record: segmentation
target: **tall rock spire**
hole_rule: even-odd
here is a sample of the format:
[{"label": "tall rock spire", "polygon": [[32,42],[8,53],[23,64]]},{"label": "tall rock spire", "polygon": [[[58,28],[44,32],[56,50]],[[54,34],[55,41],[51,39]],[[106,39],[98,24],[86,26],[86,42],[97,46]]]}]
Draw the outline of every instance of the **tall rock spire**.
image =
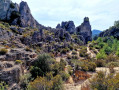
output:
[{"label": "tall rock spire", "polygon": [[81,25],[76,28],[77,34],[82,35],[85,40],[85,43],[87,43],[87,42],[92,40],[92,34],[90,22],[88,17],[86,17],[85,16],[84,21]]}]

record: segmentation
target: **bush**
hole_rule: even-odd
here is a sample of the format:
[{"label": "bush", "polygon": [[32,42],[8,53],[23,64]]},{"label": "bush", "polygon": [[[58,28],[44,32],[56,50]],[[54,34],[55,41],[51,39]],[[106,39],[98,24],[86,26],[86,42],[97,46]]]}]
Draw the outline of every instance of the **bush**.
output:
[{"label": "bush", "polygon": [[56,62],[51,58],[52,57],[47,54],[42,54],[40,55],[39,55],[37,60],[33,63],[33,65],[30,70],[32,75],[32,77],[36,78],[38,76],[42,76],[46,75],[46,73],[51,71],[53,69],[51,67],[54,62]]},{"label": "bush", "polygon": [[88,71],[89,70],[87,65],[82,65],[81,68],[83,71]]},{"label": "bush", "polygon": [[119,66],[119,62],[109,62],[106,66],[110,68],[111,67],[118,67]]},{"label": "bush", "polygon": [[88,65],[88,70],[91,71],[95,71],[96,68],[96,64],[92,62],[89,62]]},{"label": "bush", "polygon": [[105,61],[103,60],[98,60],[95,62],[97,67],[104,67],[105,65]]},{"label": "bush", "polygon": [[7,49],[3,48],[4,49],[0,49],[0,55],[4,55],[9,51]]},{"label": "bush", "polygon": [[62,49],[61,53],[64,54],[66,54],[67,53],[67,49]]},{"label": "bush", "polygon": [[84,48],[80,50],[79,55],[81,57],[87,57],[88,56],[87,52],[87,48]]},{"label": "bush", "polygon": [[106,59],[106,63],[111,62],[115,62],[119,61],[119,57],[116,56],[112,54],[111,54],[107,56]]},{"label": "bush", "polygon": [[91,90],[118,90],[119,86],[119,74],[113,75],[115,74],[111,74],[107,76],[106,73],[102,72],[97,72],[99,73],[95,76],[97,77],[95,77],[91,80],[90,81],[91,85],[90,83],[91,87]]},{"label": "bush", "polygon": [[72,51],[72,54],[75,55],[78,53],[76,51]]},{"label": "bush", "polygon": [[73,55],[72,58],[73,59],[78,59],[78,56],[77,55]]},{"label": "bush", "polygon": [[0,82],[0,90],[8,90],[8,85],[4,82]]},{"label": "bush", "polygon": [[97,59],[105,59],[106,57],[106,55],[104,51],[102,49],[96,56]]},{"label": "bush", "polygon": [[68,80],[70,75],[64,71],[61,71],[60,74],[62,78],[62,80],[66,82]]},{"label": "bush", "polygon": [[104,46],[104,48],[103,48],[105,53],[108,55],[112,52],[112,49],[108,46]]},{"label": "bush", "polygon": [[15,63],[17,64],[21,64],[24,63],[20,60],[16,60]]}]

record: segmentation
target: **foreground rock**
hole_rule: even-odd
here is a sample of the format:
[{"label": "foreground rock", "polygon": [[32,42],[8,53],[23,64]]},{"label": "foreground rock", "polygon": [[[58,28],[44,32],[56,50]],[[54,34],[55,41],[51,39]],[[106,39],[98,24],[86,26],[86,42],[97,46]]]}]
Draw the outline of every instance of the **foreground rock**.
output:
[{"label": "foreground rock", "polygon": [[[11,62],[4,61],[0,63],[0,81],[4,81],[5,82],[11,87],[13,87],[10,89],[16,88],[16,90],[20,90],[18,84],[20,80],[20,78],[23,74],[23,70],[21,66],[19,65],[15,65],[15,62],[9,61]],[[15,85],[15,86],[12,85],[16,84]]]},{"label": "foreground rock", "polygon": [[13,48],[15,49],[10,49],[8,53],[5,55],[0,56],[0,61],[12,61],[19,60],[32,61],[35,59],[36,59],[37,55],[36,53],[32,51],[27,51],[23,49],[25,48],[15,48],[17,49]]}]

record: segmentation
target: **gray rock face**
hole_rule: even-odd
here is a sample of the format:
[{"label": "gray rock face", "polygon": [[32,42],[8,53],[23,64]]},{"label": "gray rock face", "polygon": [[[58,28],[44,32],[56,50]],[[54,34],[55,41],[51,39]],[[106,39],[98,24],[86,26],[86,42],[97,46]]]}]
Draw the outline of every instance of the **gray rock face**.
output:
[{"label": "gray rock face", "polygon": [[9,40],[13,35],[13,33],[9,31],[5,30],[1,28],[0,29],[0,41]]},{"label": "gray rock face", "polygon": [[6,20],[7,12],[10,6],[11,0],[0,0],[0,19],[2,20]]},{"label": "gray rock face", "polygon": [[75,33],[75,26],[73,21],[70,21],[66,22],[62,22],[61,25],[59,23],[56,28],[62,28],[66,30],[67,31],[72,34],[73,33]]},{"label": "gray rock face", "polygon": [[[3,61],[5,62],[1,62],[0,65],[0,81],[4,81],[5,82],[10,86],[12,87],[15,83],[17,86],[20,80],[20,76],[22,76],[23,72],[22,74],[23,70],[20,65],[15,65],[15,63],[11,61],[12,62]],[[13,88],[9,89],[10,90]],[[18,89],[17,88],[17,90],[18,90]]]},{"label": "gray rock face", "polygon": [[[13,20],[11,21],[14,22],[12,21],[18,17],[12,16],[15,12],[18,13],[19,13],[19,8],[18,4],[14,3],[16,4],[12,3],[11,4],[8,10],[7,14],[7,18],[8,22],[9,20]],[[13,6],[12,7],[12,5],[13,5]]]},{"label": "gray rock face", "polygon": [[71,37],[69,33],[63,29],[61,27],[59,30],[58,28],[56,32],[55,33],[55,37],[60,39],[61,40],[67,39],[65,40],[67,41],[71,41]]},{"label": "gray rock face", "polygon": [[30,61],[34,60],[37,56],[37,54],[35,52],[31,51],[32,52],[28,51],[25,51],[24,48],[18,48],[20,49],[17,48],[15,49],[11,49],[6,55],[2,56],[0,56],[0,61],[5,61],[3,60],[9,61],[22,60]]},{"label": "gray rock face", "polygon": [[81,25],[76,28],[76,30],[77,34],[83,36],[83,37],[85,41],[86,44],[87,42],[92,40],[92,35],[91,26],[89,20],[89,19],[90,18],[86,17],[85,16],[84,21]]},{"label": "gray rock face", "polygon": [[44,41],[45,38],[43,37],[45,37],[44,34],[43,30],[41,28],[39,31],[35,31],[32,36],[22,38],[22,43],[24,43],[26,45],[30,45],[30,44],[34,45],[40,43],[38,42]]},{"label": "gray rock face", "polygon": [[31,16],[31,12],[26,2],[22,1],[20,4],[20,8],[19,12],[21,16],[20,17],[20,25],[21,27],[25,27],[29,26],[32,27],[36,27],[36,22],[32,15]]},{"label": "gray rock face", "polygon": [[9,22],[10,24],[14,25],[18,25],[22,27],[28,27],[29,26],[35,28],[40,25],[33,17],[29,8],[28,4],[25,2],[23,1],[19,4],[21,5],[15,4],[17,3],[12,3],[11,0],[0,0],[0,20],[4,20]]}]

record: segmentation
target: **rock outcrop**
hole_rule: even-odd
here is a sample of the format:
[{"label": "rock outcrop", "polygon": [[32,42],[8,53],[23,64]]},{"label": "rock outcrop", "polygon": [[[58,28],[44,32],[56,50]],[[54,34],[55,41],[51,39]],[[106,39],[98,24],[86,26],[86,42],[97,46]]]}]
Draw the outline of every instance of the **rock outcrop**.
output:
[{"label": "rock outcrop", "polygon": [[100,33],[99,36],[100,37],[112,36],[118,39],[119,39],[119,28],[113,27],[110,29],[108,29]]},{"label": "rock outcrop", "polygon": [[60,28],[64,29],[70,33],[70,34],[75,33],[75,26],[73,21],[69,21],[67,22],[62,22],[61,25],[59,23],[56,27],[56,28]]},{"label": "rock outcrop", "polygon": [[[5,82],[10,86],[13,88],[9,89],[12,90],[10,89],[15,88],[13,87],[12,86],[15,84],[18,85],[18,84],[20,80],[20,78],[23,74],[23,72],[22,74],[23,70],[21,66],[19,65],[15,65],[15,62],[10,61],[12,62],[10,62],[4,61],[0,63],[0,81],[4,81]],[[17,87],[17,90],[21,90],[20,89]],[[15,90],[16,90],[16,89],[15,89]]]},{"label": "rock outcrop", "polygon": [[0,61],[10,61],[21,60],[32,61],[36,59],[37,54],[36,53],[32,51],[27,51],[23,49],[25,48],[15,48],[17,49],[13,48],[15,49],[10,49],[6,55],[2,56],[0,56]]},{"label": "rock outcrop", "polygon": [[57,29],[55,33],[55,37],[61,40],[61,41],[65,39],[67,41],[71,41],[71,36],[68,31],[64,30],[66,29],[59,28],[61,29]]},{"label": "rock outcrop", "polygon": [[77,34],[83,36],[83,37],[85,41],[86,44],[87,42],[92,40],[92,35],[91,26],[89,20],[89,19],[90,18],[86,17],[85,16],[84,21],[81,25],[76,28],[76,30]]},{"label": "rock outcrop", "polygon": [[22,27],[27,27],[28,26],[33,27],[37,27],[36,22],[36,21],[33,17],[29,8],[28,4],[26,2],[22,1],[20,4],[20,9],[19,10],[20,16],[19,20],[21,28]]},{"label": "rock outcrop", "polygon": [[4,29],[0,27],[0,41],[8,40],[12,37],[15,35],[11,32],[6,30],[4,30]]},{"label": "rock outcrop", "polygon": [[27,3],[23,1],[19,4],[21,5],[15,4],[17,3],[12,3],[12,1],[10,0],[1,0],[0,3],[0,20],[3,20],[8,22],[13,25],[18,25],[22,27],[29,27],[29,26],[34,28],[38,27],[36,26],[40,24],[34,19],[34,18],[31,13],[31,12]]},{"label": "rock outcrop", "polygon": [[0,20],[6,20],[7,19],[6,15],[7,17],[7,13],[9,9],[11,2],[11,0],[0,0]]}]

